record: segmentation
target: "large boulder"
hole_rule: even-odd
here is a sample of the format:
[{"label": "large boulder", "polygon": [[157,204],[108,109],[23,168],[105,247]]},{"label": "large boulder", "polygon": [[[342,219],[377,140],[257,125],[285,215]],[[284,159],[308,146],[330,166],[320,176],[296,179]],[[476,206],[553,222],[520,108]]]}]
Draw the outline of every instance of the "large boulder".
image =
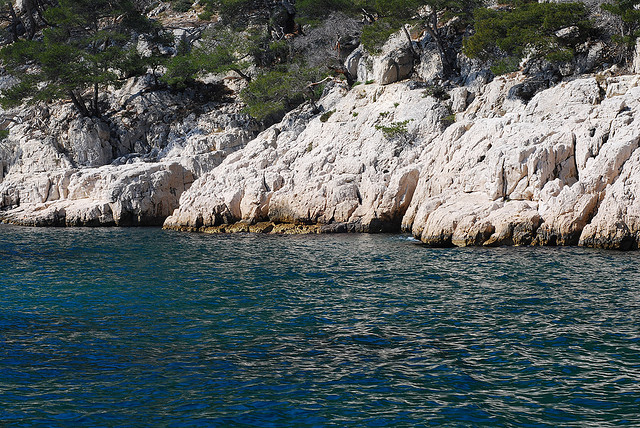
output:
[{"label": "large boulder", "polygon": [[365,82],[372,80],[381,85],[387,85],[408,78],[414,70],[414,53],[404,33],[402,31],[390,37],[381,49],[380,53],[373,55],[369,53],[361,47],[354,51],[345,61],[345,67],[355,80]]}]

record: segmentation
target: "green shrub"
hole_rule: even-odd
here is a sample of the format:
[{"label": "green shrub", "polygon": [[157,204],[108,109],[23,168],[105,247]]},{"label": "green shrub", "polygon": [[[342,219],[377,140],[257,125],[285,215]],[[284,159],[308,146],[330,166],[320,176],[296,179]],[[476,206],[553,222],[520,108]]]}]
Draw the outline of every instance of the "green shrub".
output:
[{"label": "green shrub", "polygon": [[455,123],[456,121],[456,115],[452,113],[451,114],[444,116],[441,120],[442,125],[446,128]]},{"label": "green shrub", "polygon": [[290,50],[289,43],[285,39],[276,41],[270,43],[267,51],[270,58],[270,64],[277,64],[285,62],[288,62],[290,55]]},{"label": "green shrub", "polygon": [[213,13],[207,10],[206,10],[199,14],[198,13],[198,17],[200,20],[207,21],[211,20]]},{"label": "green shrub", "polygon": [[381,130],[386,138],[389,140],[394,140],[408,137],[408,129],[407,125],[412,120],[403,120],[405,121],[394,122],[387,126],[385,125],[375,125],[376,130]]},{"label": "green shrub", "polygon": [[424,90],[423,95],[424,97],[431,96],[441,101],[448,100],[450,97],[446,90],[440,86],[430,85]]},{"label": "green shrub", "polygon": [[518,71],[521,59],[517,57],[506,57],[502,58],[496,59],[493,63],[490,68],[493,74],[498,75],[502,75]]},{"label": "green shrub", "polygon": [[625,46],[630,50],[635,46],[635,42],[640,35],[640,0],[613,0],[608,3],[602,4],[601,8],[614,15],[619,17],[622,23],[621,28],[621,33],[614,38],[615,41]]},{"label": "green shrub", "polygon": [[[528,55],[558,62],[573,58],[575,46],[585,40],[592,31],[592,26],[588,18],[588,11],[584,3],[539,3],[535,0],[511,0],[512,7],[506,10],[496,10],[485,8],[476,9],[475,15],[475,34],[464,40],[464,51],[470,57],[493,62],[495,72],[502,74],[516,69],[520,59]],[[578,30],[576,37],[560,38],[556,34],[560,29],[576,26]]]},{"label": "green shrub", "polygon": [[245,74],[250,63],[246,58],[250,56],[250,51],[254,49],[253,43],[242,33],[225,30],[217,30],[219,31],[206,33],[202,40],[202,45],[197,48],[192,48],[187,44],[181,44],[178,49],[178,55],[167,61],[166,66],[167,70],[162,79],[166,83],[178,88],[183,88],[193,82],[202,73],[212,73],[219,74],[233,71],[246,80],[251,78]]},{"label": "green shrub", "polygon": [[179,12],[186,12],[190,10],[193,3],[191,0],[174,0],[172,1],[171,2],[171,6],[174,11]]},{"label": "green shrub", "polygon": [[328,111],[322,114],[320,118],[320,121],[324,123],[328,121],[331,116],[335,113],[335,110],[330,110],[332,111]]},{"label": "green shrub", "polygon": [[201,69],[201,63],[198,59],[196,54],[192,53],[187,53],[187,54],[175,56],[166,64],[166,72],[162,77],[162,81],[169,85],[173,86],[179,89],[183,89],[195,80],[195,78]]},{"label": "green shrub", "polygon": [[320,69],[303,67],[296,65],[280,66],[268,71],[252,80],[249,84],[241,93],[241,97],[246,106],[245,111],[256,119],[268,124],[275,123],[287,112],[301,104],[312,95],[308,89],[309,83],[321,80],[324,76]]},{"label": "green shrub", "polygon": [[310,18],[326,17],[330,13],[334,11],[339,11],[350,14],[360,12],[356,4],[349,0],[297,0],[296,7],[298,14],[303,17]]}]

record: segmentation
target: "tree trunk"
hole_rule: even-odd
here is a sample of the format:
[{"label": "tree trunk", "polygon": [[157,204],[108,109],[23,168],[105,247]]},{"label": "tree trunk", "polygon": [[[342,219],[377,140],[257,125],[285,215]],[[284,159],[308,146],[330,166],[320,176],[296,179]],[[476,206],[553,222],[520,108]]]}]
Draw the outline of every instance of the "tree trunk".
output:
[{"label": "tree trunk", "polygon": [[100,117],[100,113],[98,103],[99,88],[97,83],[95,83],[93,89],[93,96],[92,105],[93,115],[96,117]]},{"label": "tree trunk", "polygon": [[18,40],[18,32],[17,28],[19,23],[21,23],[24,28],[24,24],[20,18],[18,18],[13,5],[12,1],[7,2],[9,8],[9,12],[11,19],[10,30],[13,38],[12,42],[14,42]]},{"label": "tree trunk", "polygon": [[402,28],[403,28],[405,36],[406,36],[408,41],[409,47],[411,51],[415,58],[419,58],[419,56],[418,52],[414,49],[412,40],[410,35],[405,25],[403,24]]},{"label": "tree trunk", "polygon": [[446,78],[452,71],[452,67],[448,60],[441,40],[438,34],[437,21],[437,12],[434,10],[430,15],[426,27],[428,32],[436,44],[438,51],[443,67],[443,72]]},{"label": "tree trunk", "polygon": [[46,6],[43,1],[39,0],[36,0],[36,10],[38,17],[41,21],[43,23],[47,26],[50,26],[50,24],[45,18],[43,14],[44,9],[45,11]]},{"label": "tree trunk", "polygon": [[83,117],[89,117],[91,116],[82,98],[78,98],[72,90],[69,90],[69,95],[74,105],[79,112]]},{"label": "tree trunk", "polygon": [[37,30],[37,24],[34,15],[32,0],[27,0],[23,3],[26,9],[26,12],[30,27],[28,33],[28,40],[32,40]]},{"label": "tree trunk", "polygon": [[230,69],[238,74],[238,75],[249,83],[252,81],[251,77],[241,71],[240,69],[236,68],[232,68]]}]

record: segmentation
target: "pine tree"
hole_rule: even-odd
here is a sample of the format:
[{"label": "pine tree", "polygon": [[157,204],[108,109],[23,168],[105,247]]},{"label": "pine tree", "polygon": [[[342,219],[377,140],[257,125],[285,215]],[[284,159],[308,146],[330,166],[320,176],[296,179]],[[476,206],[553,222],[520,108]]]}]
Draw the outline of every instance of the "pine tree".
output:
[{"label": "pine tree", "polygon": [[56,0],[22,0],[20,12],[14,7],[14,0],[0,0],[0,21],[4,21],[10,38],[10,42],[16,41],[20,38],[32,39],[38,30],[47,24],[43,12],[49,7],[55,5]]},{"label": "pine tree", "polygon": [[612,0],[612,3],[606,3],[601,5],[602,9],[607,11],[616,16],[620,19],[620,35],[614,39],[625,48],[627,59],[630,52],[635,46],[636,41],[640,35],[640,0]]},{"label": "pine tree", "polygon": [[204,36],[198,48],[193,48],[185,43],[180,46],[178,54],[167,62],[167,69],[162,79],[165,83],[179,88],[183,88],[194,82],[198,75],[202,73],[209,73],[220,74],[233,71],[246,81],[251,81],[251,77],[247,73],[247,68],[256,61],[252,54],[258,50],[254,41],[250,40],[246,33],[223,29],[207,32]]},{"label": "pine tree", "polygon": [[0,57],[9,71],[19,82],[3,92],[1,100],[4,105],[17,105],[25,100],[32,102],[70,99],[82,116],[100,116],[99,98],[100,90],[110,85],[116,86],[122,83],[122,78],[130,72],[131,56],[137,54],[133,48],[127,48],[133,30],[148,31],[153,27],[133,6],[130,0],[60,0],[57,6],[44,11],[44,19],[51,25],[42,31],[42,37],[34,40],[19,40],[0,50]]},{"label": "pine tree", "polygon": [[375,23],[373,28],[364,28],[363,35],[365,39],[371,34],[379,33],[381,27],[388,27],[388,31],[381,37],[385,40],[389,33],[398,27],[403,27],[404,23],[415,18],[420,10],[428,12],[420,21],[435,43],[446,75],[454,69],[448,58],[447,47],[441,33],[440,23],[442,18],[449,19],[457,16],[463,18],[465,22],[470,22],[475,9],[483,5],[484,0],[360,0],[359,4],[365,9],[371,9],[381,18]]},{"label": "pine tree", "polygon": [[[553,62],[567,61],[574,56],[574,47],[585,40],[592,28],[586,6],[582,3],[539,3],[535,0],[512,0],[509,7],[498,10],[483,8],[475,12],[475,33],[464,42],[464,51],[469,57],[478,58],[493,63],[492,71],[497,74],[515,71],[521,59],[527,56],[534,58],[544,58]],[[575,32],[568,37],[560,37],[559,30],[574,28]]]}]

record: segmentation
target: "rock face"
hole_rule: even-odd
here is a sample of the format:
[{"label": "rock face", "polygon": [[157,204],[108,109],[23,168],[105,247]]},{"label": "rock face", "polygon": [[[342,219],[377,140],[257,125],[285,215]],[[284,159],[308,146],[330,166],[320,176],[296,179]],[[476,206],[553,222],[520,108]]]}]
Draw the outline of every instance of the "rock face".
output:
[{"label": "rock face", "polygon": [[[151,80],[147,79],[131,79],[124,88],[109,95],[107,101],[111,107],[109,122],[100,119],[78,117],[71,105],[63,104],[50,108],[40,107],[5,112],[5,126],[10,132],[9,138],[0,143],[0,220],[27,225],[71,225],[75,226],[124,225],[160,225],[178,206],[179,197],[197,177],[217,166],[229,154],[241,148],[257,134],[258,125],[239,112],[240,106],[227,102],[204,102],[194,109],[193,97],[153,90]],[[214,84],[205,87],[211,91],[220,90]]]},{"label": "rock face", "polygon": [[[242,113],[240,105],[226,100],[220,85],[205,85],[188,95],[154,89],[151,77],[134,79],[102,100],[108,106],[106,120],[77,117],[70,104],[6,111],[2,129],[9,129],[10,137],[0,142],[0,220],[29,225],[160,225],[173,229],[226,232],[299,233],[409,231],[423,242],[433,246],[580,245],[616,249],[637,249],[640,241],[640,207],[635,200],[640,191],[640,75],[614,76],[611,72],[561,83],[546,89],[550,81],[537,86],[522,73],[493,79],[476,62],[459,57],[460,79],[441,89],[442,64],[429,37],[410,42],[403,33],[390,38],[381,55],[371,56],[359,48],[345,54],[345,68],[361,83],[350,88],[343,82],[331,82],[317,106],[306,104],[288,114],[281,122],[258,134],[259,126]],[[421,79],[405,80],[410,75]]]},{"label": "rock face", "polygon": [[178,198],[189,186],[193,181],[193,174],[179,163],[168,163],[136,164],[119,167],[112,166],[90,169],[61,171],[56,173],[39,173],[24,179],[22,183],[13,183],[9,191],[2,195],[3,205],[17,206],[3,215],[4,220],[18,224],[44,226],[104,226],[161,225],[165,219],[178,204]]},{"label": "rock face", "polygon": [[346,86],[337,85],[323,101],[325,111],[335,111],[326,121],[308,109],[299,110],[287,116],[280,124],[265,131],[245,148],[226,159],[221,166],[201,177],[194,189],[181,197],[181,207],[164,223],[168,227],[195,229],[239,221],[256,222],[267,219],[278,222],[334,224],[351,231],[390,231],[398,229],[418,183],[419,169],[416,163],[422,146],[415,141],[418,135],[439,136],[446,109],[434,99],[422,97],[423,90],[412,90],[401,83],[389,86],[363,85],[347,92]]},{"label": "rock face", "polygon": [[370,55],[361,46],[345,59],[345,67],[354,79],[363,82],[374,81],[381,85],[387,85],[405,79],[410,76],[414,68],[415,58],[408,41],[403,33],[399,33],[392,36],[385,44],[380,55]]},{"label": "rock face", "polygon": [[606,188],[605,196],[600,204],[596,215],[583,231],[580,238],[580,244],[586,246],[620,250],[637,249],[640,238],[640,205],[637,201],[640,196],[640,185],[638,173],[640,169],[640,154],[636,149],[633,154],[626,162],[619,177]]},{"label": "rock face", "polygon": [[[522,82],[522,77],[498,78],[472,95],[458,89],[451,99],[442,103],[408,83],[358,86],[348,92],[338,84],[323,101],[324,110],[333,112],[326,121],[304,109],[295,112],[226,159],[219,167],[199,178],[181,197],[180,206],[165,222],[165,227],[194,230],[241,221],[250,224],[268,220],[278,223],[319,224],[329,231],[369,231],[408,230],[429,245],[584,245],[620,249],[637,248],[640,230],[640,210],[634,200],[639,191],[640,79],[636,76],[578,79],[540,92],[527,103],[509,95],[510,89]],[[452,107],[462,111],[454,119],[450,114]],[[470,104],[459,101],[474,98]]]}]

